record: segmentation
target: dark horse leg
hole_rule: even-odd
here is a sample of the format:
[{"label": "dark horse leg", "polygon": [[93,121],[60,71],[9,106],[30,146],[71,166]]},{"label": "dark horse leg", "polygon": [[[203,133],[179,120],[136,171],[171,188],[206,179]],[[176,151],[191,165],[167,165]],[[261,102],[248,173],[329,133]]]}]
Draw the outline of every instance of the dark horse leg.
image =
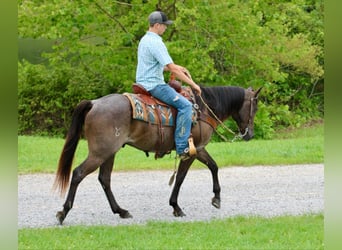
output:
[{"label": "dark horse leg", "polygon": [[117,213],[119,214],[121,218],[132,218],[131,214],[126,210],[122,209],[117,203],[112,192],[110,185],[111,179],[111,175],[113,167],[114,162],[115,154],[114,154],[105,161],[100,167],[99,175],[98,178],[103,188],[110,205],[111,208],[114,214]]},{"label": "dark horse leg", "polygon": [[203,149],[197,153],[197,159],[206,165],[207,165],[211,172],[213,181],[213,188],[214,196],[212,199],[212,205],[217,208],[220,208],[220,201],[221,203],[220,194],[221,189],[220,187],[218,177],[218,167],[216,163],[205,149]]},{"label": "dark horse leg", "polygon": [[[180,208],[177,201],[180,188],[189,169],[195,158],[194,157],[184,161],[180,162],[177,174],[176,179],[175,185],[170,198],[170,204],[174,209],[173,213],[175,217],[180,217],[185,216],[184,212]],[[220,208],[220,201],[221,203],[220,194],[221,189],[220,187],[218,177],[218,168],[216,163],[205,149],[203,149],[197,152],[196,158],[203,163],[208,166],[211,172],[213,180],[213,188],[214,196],[212,199],[212,205],[217,208]]]},{"label": "dark horse leg", "polygon": [[175,184],[170,198],[169,203],[174,209],[173,214],[177,217],[181,217],[185,216],[184,212],[181,209],[178,204],[178,195],[180,190],[180,186],[181,186],[188,171],[191,165],[195,159],[195,157],[192,157],[188,159],[180,162],[177,173]]},{"label": "dark horse leg", "polygon": [[65,202],[62,211],[57,212],[56,216],[60,224],[62,224],[68,213],[71,209],[73,205],[74,200],[77,188],[80,183],[87,175],[96,170],[101,163],[99,160],[91,157],[88,157],[87,159],[76,168],[73,170],[72,177],[69,190],[66,201]]}]

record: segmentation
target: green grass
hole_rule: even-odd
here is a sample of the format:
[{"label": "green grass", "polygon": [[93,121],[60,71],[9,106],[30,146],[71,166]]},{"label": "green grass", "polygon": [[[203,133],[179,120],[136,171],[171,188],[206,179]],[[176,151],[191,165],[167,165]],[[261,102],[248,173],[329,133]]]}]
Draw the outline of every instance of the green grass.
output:
[{"label": "green grass", "polygon": [[[213,158],[215,159],[219,166],[240,166],[263,165],[280,165],[293,164],[316,163],[322,163],[324,159],[323,148],[324,141],[323,124],[315,124],[315,125],[295,130],[286,130],[278,132],[274,140],[252,140],[248,142],[241,141],[230,143],[209,143],[206,148]],[[18,174],[41,172],[52,173],[56,172],[59,157],[64,143],[64,139],[33,136],[18,136]],[[150,157],[146,157],[144,152],[138,150],[128,146],[126,146],[118,152],[115,161],[115,170],[148,170],[173,169],[175,152],[160,159],[154,161],[154,154],[150,153]],[[87,157],[87,144],[85,140],[81,140],[75,154],[74,167],[81,163]],[[192,168],[202,168],[204,165],[197,161],[195,161]]]},{"label": "green grass", "polygon": [[290,216],[276,217],[267,219],[258,217],[237,217],[220,220],[215,220],[208,222],[198,222],[188,223],[176,222],[172,223],[162,222],[150,222],[145,225],[123,226],[102,226],[86,227],[82,226],[64,227],[41,229],[20,229],[18,237],[19,242],[18,249],[140,249],[250,249],[324,249],[323,239],[324,223],[323,215]]}]

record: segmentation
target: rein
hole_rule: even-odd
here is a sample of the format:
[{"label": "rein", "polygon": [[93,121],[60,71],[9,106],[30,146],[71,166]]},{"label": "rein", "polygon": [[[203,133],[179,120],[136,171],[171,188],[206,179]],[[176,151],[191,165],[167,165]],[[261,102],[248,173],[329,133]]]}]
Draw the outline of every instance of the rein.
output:
[{"label": "rein", "polygon": [[[214,117],[219,124],[225,129],[232,134],[236,136],[230,141],[233,142],[238,139],[242,139],[248,132],[249,131],[248,126],[250,124],[252,113],[253,100],[258,98],[256,97],[252,97],[250,100],[250,111],[248,123],[247,128],[246,126],[245,131],[242,135],[240,131],[238,134],[237,134],[227,127],[216,115],[203,99],[201,95],[199,95],[199,96],[201,100],[204,105]],[[192,78],[190,72],[186,69],[184,68],[185,71],[184,72],[185,75],[192,80]],[[213,130],[222,138],[227,142],[228,141],[223,135],[219,134],[217,130],[215,129]],[[171,79],[175,79],[175,76],[172,72],[170,78]],[[197,105],[194,100],[195,106],[196,104],[195,109],[198,109],[198,105]]]},{"label": "rein", "polygon": [[[209,111],[221,126],[227,131],[236,136],[230,141],[233,142],[238,139],[242,139],[248,132],[249,131],[248,126],[245,129],[244,133],[242,135],[240,131],[238,134],[237,134],[227,127],[216,115],[213,111],[207,104],[203,99],[202,96],[199,96],[201,101],[204,105]],[[252,97],[250,100],[250,111],[249,116],[248,125],[250,125],[252,113],[253,107],[253,100],[258,98]],[[220,134],[215,130],[216,133],[227,142],[228,141],[225,137]]]}]

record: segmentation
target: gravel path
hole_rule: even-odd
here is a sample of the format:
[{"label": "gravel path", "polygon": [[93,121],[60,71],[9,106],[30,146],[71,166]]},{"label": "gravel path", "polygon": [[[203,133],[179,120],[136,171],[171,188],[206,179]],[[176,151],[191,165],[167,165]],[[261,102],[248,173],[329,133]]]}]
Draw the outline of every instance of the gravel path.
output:
[{"label": "gravel path", "polygon": [[[117,215],[113,215],[95,173],[87,176],[79,186],[73,208],[69,213],[64,222],[64,226],[79,225],[120,225],[145,223],[150,220],[173,221],[188,221],[209,220],[215,218],[223,218],[241,215],[258,215],[267,217],[282,215],[294,215],[324,212],[324,167],[322,163],[313,165],[265,166],[219,168],[219,178],[221,186],[221,209],[216,209],[211,205],[212,191],[212,182],[211,175],[208,169],[195,170],[190,169],[179,194],[179,204],[187,216],[180,218],[175,218],[172,214],[173,209],[167,204],[172,188],[167,185],[173,171],[112,172],[112,190],[120,206],[128,210],[133,215],[133,219],[122,219]],[[54,179],[54,174],[18,175],[18,228],[37,227],[54,227],[58,225],[55,215],[57,211],[61,210],[65,200],[51,190]]]}]

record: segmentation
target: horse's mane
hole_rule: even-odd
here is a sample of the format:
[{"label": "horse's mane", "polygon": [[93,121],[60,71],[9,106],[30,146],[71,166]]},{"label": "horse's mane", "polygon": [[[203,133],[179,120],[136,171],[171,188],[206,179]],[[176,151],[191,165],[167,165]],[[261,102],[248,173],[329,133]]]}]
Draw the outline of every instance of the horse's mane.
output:
[{"label": "horse's mane", "polygon": [[[245,93],[244,89],[240,87],[230,86],[217,86],[213,87],[201,87],[202,92],[202,96],[207,105],[208,105],[219,119],[225,119],[230,115],[232,111],[236,111],[240,109],[244,101],[244,97]],[[203,102],[197,96],[197,103],[202,111],[205,108]]]}]

